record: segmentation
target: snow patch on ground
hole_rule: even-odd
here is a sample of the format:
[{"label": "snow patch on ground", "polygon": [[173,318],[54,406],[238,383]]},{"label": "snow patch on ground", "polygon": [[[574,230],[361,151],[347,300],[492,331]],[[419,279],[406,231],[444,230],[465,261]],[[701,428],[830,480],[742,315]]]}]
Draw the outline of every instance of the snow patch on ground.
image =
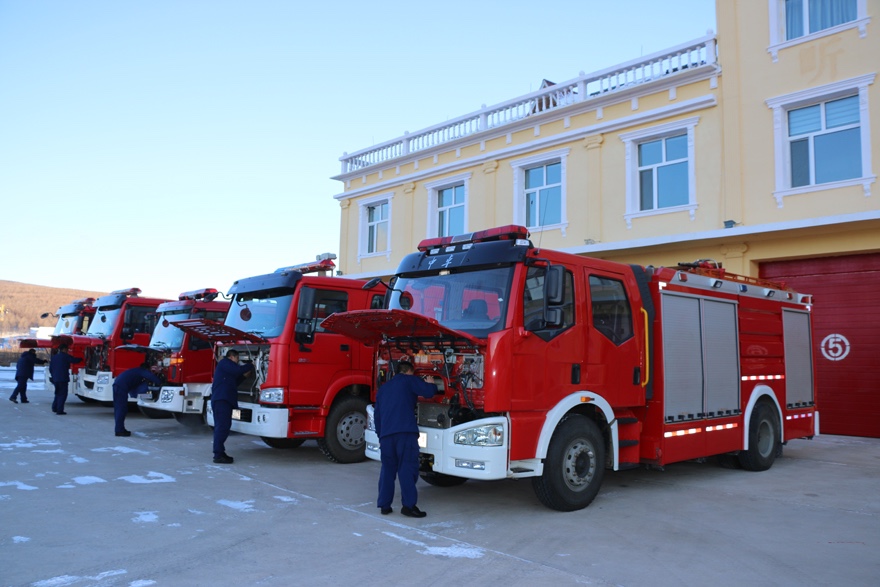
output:
[{"label": "snow patch on ground", "polygon": [[21,482],[17,481],[12,481],[10,482],[0,482],[0,487],[9,486],[13,486],[20,490],[35,490],[39,488],[31,486]]},{"label": "snow patch on ground", "polygon": [[29,537],[17,536],[13,536],[12,538],[13,542],[17,544],[19,543],[23,543],[27,542],[31,540]]},{"label": "snow patch on ground", "polygon": [[147,511],[143,512],[134,512],[136,515],[136,517],[132,518],[132,521],[138,523],[150,523],[158,521],[158,517],[157,512],[153,511]]},{"label": "snow patch on ground", "polygon": [[127,574],[127,570],[122,569],[103,572],[95,576],[84,576],[64,575],[32,583],[30,587],[64,587],[78,583],[82,581],[90,581],[94,582],[103,580],[112,577]]},{"label": "snow patch on ground", "polygon": [[278,500],[287,503],[298,504],[299,502],[300,501],[295,498],[287,496],[273,496]]},{"label": "snow patch on ground", "polygon": [[383,532],[388,536],[396,539],[407,544],[418,546],[424,548],[418,553],[433,556],[443,556],[449,558],[460,558],[476,559],[484,557],[484,550],[480,548],[461,544],[444,547],[433,547],[419,541],[408,539],[390,532]]},{"label": "snow patch on ground", "polygon": [[74,477],[73,480],[74,482],[80,485],[87,485],[99,483],[106,483],[106,480],[99,477],[91,476]]},{"label": "snow patch on ground", "polygon": [[217,503],[224,506],[241,511],[246,512],[251,512],[256,511],[253,507],[254,500],[240,501],[222,500],[218,500]]},{"label": "snow patch on ground", "polygon": [[130,483],[138,484],[161,483],[177,482],[175,478],[161,473],[149,471],[146,476],[134,475],[120,477],[117,479],[126,481]]},{"label": "snow patch on ground", "polygon": [[124,446],[116,446],[114,447],[107,447],[92,449],[93,452],[114,452],[126,454],[134,453],[146,455],[150,454],[149,452]]}]

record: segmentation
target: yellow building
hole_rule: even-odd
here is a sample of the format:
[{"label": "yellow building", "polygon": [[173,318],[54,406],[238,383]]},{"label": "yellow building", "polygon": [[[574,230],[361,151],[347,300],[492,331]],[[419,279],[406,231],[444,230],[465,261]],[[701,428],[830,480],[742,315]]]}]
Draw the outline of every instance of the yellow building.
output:
[{"label": "yellow building", "polygon": [[642,58],[556,84],[545,81],[537,91],[344,156],[338,177],[345,189],[335,197],[341,204],[340,270],[350,277],[388,276],[421,239],[510,224],[526,225],[535,245],[628,263],[664,265],[709,258],[738,273],[778,280],[815,295],[815,368],[825,431],[880,437],[880,394],[876,393],[880,372],[880,317],[872,293],[880,290],[880,202],[875,173],[880,164],[880,133],[869,124],[880,117],[880,87],[873,82],[880,66],[879,0],[716,0],[718,32]]}]

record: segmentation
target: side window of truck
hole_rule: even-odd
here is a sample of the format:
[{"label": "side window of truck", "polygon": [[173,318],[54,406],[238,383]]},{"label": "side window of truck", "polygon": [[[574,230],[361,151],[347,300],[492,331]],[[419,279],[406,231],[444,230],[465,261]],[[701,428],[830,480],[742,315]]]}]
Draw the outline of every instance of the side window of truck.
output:
[{"label": "side window of truck", "polygon": [[631,306],[627,298],[624,285],[621,281],[591,274],[589,278],[591,303],[592,324],[595,329],[617,346],[633,337],[634,333]]},{"label": "side window of truck", "polygon": [[530,267],[527,274],[523,297],[523,323],[526,330],[535,331],[543,340],[549,340],[573,325],[575,320],[574,307],[573,301],[574,297],[573,277],[571,272],[566,271],[564,281],[564,301],[562,305],[563,313],[563,325],[557,328],[548,329],[543,327],[544,317],[543,313],[544,307],[544,278],[546,271],[544,267]]},{"label": "side window of truck", "polygon": [[385,305],[385,295],[375,295],[371,297],[370,309],[384,309]]},{"label": "side window of truck", "polygon": [[126,309],[124,320],[124,326],[129,327],[132,333],[152,333],[153,327],[155,321],[150,319],[151,315],[155,316],[155,308],[147,307],[132,306]]},{"label": "side window of truck", "polygon": [[315,290],[315,304],[313,312],[313,324],[315,332],[326,332],[321,326],[321,322],[326,318],[335,313],[347,311],[348,302],[348,294],[342,291],[326,290]]}]

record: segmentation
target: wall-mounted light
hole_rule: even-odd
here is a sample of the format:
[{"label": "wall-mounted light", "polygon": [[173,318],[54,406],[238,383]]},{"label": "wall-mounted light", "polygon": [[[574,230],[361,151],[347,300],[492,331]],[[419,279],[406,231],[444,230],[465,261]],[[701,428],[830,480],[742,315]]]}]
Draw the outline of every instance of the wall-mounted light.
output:
[{"label": "wall-mounted light", "polygon": [[725,220],[724,223],[724,227],[725,229],[729,229],[735,227],[738,223],[734,220]]}]

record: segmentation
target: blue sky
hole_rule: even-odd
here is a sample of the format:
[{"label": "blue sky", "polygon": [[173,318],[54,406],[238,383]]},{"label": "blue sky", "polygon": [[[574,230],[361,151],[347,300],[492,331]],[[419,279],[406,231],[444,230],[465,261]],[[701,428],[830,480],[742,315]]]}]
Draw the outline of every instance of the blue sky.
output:
[{"label": "blue sky", "polygon": [[307,3],[291,0],[131,0],[0,0],[0,226],[5,250],[0,263],[0,279],[51,286],[106,291],[139,286],[147,296],[176,297],[179,292],[210,286],[226,291],[234,280],[310,260],[324,251],[338,252],[340,182],[329,179],[340,172],[340,156],[535,90],[544,78],[560,82],[698,38],[715,29],[715,0],[559,0],[555,2],[450,0],[440,3],[392,1]]}]

